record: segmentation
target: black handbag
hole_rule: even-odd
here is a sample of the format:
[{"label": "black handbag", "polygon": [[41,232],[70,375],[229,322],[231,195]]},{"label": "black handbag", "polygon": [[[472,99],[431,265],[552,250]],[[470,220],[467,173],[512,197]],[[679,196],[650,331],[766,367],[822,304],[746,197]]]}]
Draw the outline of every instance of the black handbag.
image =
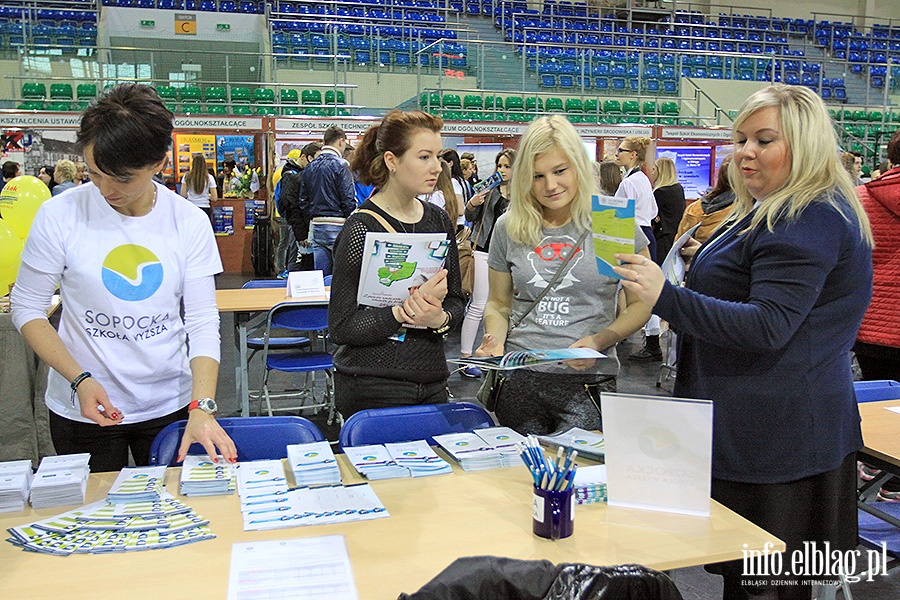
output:
[{"label": "black handbag", "polygon": [[[483,381],[475,397],[488,411],[494,412],[496,408],[503,385],[506,379],[498,369],[488,369]],[[576,251],[569,254],[560,265],[549,283],[535,298],[526,311],[516,320],[510,324],[507,335],[513,331],[535,307],[546,294],[558,281],[569,262],[577,253],[577,249],[581,247],[591,230],[586,230],[575,245]]]}]

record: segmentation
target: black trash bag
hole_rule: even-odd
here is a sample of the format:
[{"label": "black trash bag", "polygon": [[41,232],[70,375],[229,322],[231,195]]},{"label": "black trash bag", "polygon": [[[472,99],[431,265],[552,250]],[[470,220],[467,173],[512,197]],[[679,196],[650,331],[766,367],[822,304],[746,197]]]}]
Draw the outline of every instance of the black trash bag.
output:
[{"label": "black trash bag", "polygon": [[548,561],[529,561],[487,556],[459,558],[414,594],[401,594],[398,600],[684,600],[673,582],[663,573],[638,565],[627,565],[600,567],[582,564],[570,564],[554,565]]},{"label": "black trash bag", "polygon": [[543,600],[561,567],[544,560],[536,561],[529,561],[490,556],[477,556],[458,558],[418,591],[411,594],[401,594],[398,600]]},{"label": "black trash bag", "polygon": [[682,596],[670,578],[664,573],[636,564],[600,567],[582,564],[564,564],[543,600],[683,600]]}]

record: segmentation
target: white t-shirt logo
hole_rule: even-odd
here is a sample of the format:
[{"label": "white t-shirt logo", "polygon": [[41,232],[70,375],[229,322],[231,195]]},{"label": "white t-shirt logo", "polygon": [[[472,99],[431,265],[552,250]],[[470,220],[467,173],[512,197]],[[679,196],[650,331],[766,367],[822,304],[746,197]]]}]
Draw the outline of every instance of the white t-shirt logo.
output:
[{"label": "white t-shirt logo", "polygon": [[133,244],[126,244],[117,247],[110,251],[103,262],[102,269],[102,281],[107,290],[117,298],[127,301],[142,301],[152,296],[159,288],[163,280],[164,272],[162,264],[157,256],[147,248]]}]

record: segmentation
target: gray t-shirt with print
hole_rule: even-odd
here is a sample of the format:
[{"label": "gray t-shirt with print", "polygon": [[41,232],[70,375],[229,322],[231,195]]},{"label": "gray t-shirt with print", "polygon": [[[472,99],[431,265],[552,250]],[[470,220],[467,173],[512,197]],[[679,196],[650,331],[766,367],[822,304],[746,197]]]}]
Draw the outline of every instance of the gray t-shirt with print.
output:
[{"label": "gray t-shirt with print", "polygon": [[[564,348],[588,335],[598,333],[608,327],[615,319],[618,285],[618,279],[599,275],[589,235],[584,246],[588,249],[579,248],[560,279],[508,337],[504,351],[557,348]],[[561,262],[574,248],[583,232],[572,222],[557,228],[544,227],[539,243],[534,248],[510,241],[506,226],[509,214],[501,216],[495,227],[489,253],[489,268],[511,274],[513,287],[510,322],[517,321],[554,276]],[[565,365],[534,367],[537,371],[586,375],[591,374],[617,374],[619,367],[615,346],[600,350],[609,357],[598,361],[592,369],[578,371]],[[647,237],[636,226],[635,237],[635,250],[639,251],[648,246]]]}]

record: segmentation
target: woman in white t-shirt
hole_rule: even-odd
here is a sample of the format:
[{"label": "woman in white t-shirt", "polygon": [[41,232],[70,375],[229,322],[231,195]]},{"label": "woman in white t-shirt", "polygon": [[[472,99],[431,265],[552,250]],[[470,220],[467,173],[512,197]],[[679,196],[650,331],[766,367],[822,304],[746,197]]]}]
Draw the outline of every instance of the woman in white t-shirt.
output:
[{"label": "woman in white t-shirt", "polygon": [[[121,84],[105,91],[82,115],[77,140],[86,162],[91,181],[43,203],[36,215],[22,257],[22,264],[11,299],[13,321],[35,353],[50,366],[46,395],[53,443],[58,454],[89,452],[91,471],[116,471],[129,464],[129,452],[137,465],[147,465],[153,439],[167,424],[188,419],[177,458],[182,461],[191,443],[199,442],[210,456],[222,455],[229,463],[238,459],[234,443],[215,420],[215,397],[220,354],[219,317],[216,309],[214,276],[223,269],[209,221],[180,197],[152,179],[164,165],[173,129],[173,116],[150,85]],[[58,332],[48,321],[47,309],[58,286],[63,303]]]},{"label": "woman in white t-shirt", "polygon": [[181,186],[181,195],[203,210],[211,220],[212,218],[210,202],[217,200],[217,190],[215,177],[208,172],[206,160],[203,155],[194,153],[190,171],[184,176]]}]

